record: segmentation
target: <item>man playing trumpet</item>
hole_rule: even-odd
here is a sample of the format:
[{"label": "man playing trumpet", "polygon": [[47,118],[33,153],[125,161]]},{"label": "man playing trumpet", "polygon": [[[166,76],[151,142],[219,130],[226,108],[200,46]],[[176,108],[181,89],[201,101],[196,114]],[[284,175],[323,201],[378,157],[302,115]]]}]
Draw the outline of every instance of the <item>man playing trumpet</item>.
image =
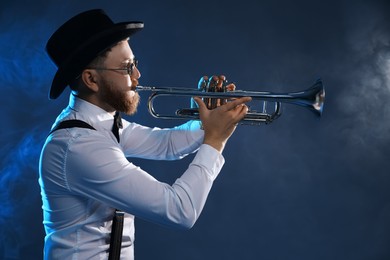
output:
[{"label": "man playing trumpet", "polygon": [[[101,10],[91,10],[73,17],[59,28],[51,37],[46,46],[47,52],[58,68],[51,86],[49,97],[54,100],[70,85],[71,91],[69,104],[57,118],[42,150],[40,161],[40,183],[42,194],[45,229],[46,233],[44,253],[46,259],[100,259],[113,258],[111,253],[122,259],[134,259],[134,216],[170,227],[190,229],[199,217],[213,183],[224,163],[222,152],[237,124],[245,115],[248,109],[245,103],[249,101],[250,97],[238,98],[210,110],[200,98],[195,97],[203,129],[199,125],[198,121],[191,121],[170,129],[150,128],[118,118],[118,111],[130,115],[136,112],[140,97],[135,90],[141,74],[137,67],[137,61],[128,42],[129,37],[144,27],[142,22],[115,23]],[[159,160],[171,160],[178,159],[196,151],[195,157],[185,172],[171,185],[160,182],[125,158],[135,157]],[[200,83],[220,88],[225,80],[223,76],[202,79]],[[120,226],[119,236],[113,234],[113,228]],[[118,244],[114,237],[119,237],[119,251],[111,250]]]}]

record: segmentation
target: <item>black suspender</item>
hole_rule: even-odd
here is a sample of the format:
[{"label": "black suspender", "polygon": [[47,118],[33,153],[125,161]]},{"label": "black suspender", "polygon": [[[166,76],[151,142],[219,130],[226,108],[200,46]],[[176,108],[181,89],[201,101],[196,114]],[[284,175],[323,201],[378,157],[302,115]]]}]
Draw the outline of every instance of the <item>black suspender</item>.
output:
[{"label": "black suspender", "polygon": [[[109,260],[120,260],[121,247],[123,232],[124,212],[120,211],[116,209],[115,212],[112,223],[112,228],[110,242],[109,256]],[[70,120],[66,120],[61,122],[50,131],[49,135],[58,130],[62,129],[78,127],[79,128],[85,128],[93,130],[97,130],[87,123],[83,121],[75,119]]]},{"label": "black suspender", "polygon": [[124,216],[124,212],[116,209],[115,212],[112,223],[112,227],[110,241],[109,256],[108,260],[118,260],[120,259],[122,240],[123,232]]},{"label": "black suspender", "polygon": [[92,130],[96,130],[96,129],[87,123],[83,121],[75,119],[71,120],[69,120],[63,121],[61,122],[50,131],[49,135],[56,131],[61,129],[78,127],[79,128],[87,128]]}]

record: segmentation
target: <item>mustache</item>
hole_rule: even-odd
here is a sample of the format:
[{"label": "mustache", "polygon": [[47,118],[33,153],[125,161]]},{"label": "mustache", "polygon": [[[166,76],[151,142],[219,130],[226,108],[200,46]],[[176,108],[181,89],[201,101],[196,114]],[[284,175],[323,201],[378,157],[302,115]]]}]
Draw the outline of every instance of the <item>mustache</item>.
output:
[{"label": "mustache", "polygon": [[135,90],[139,83],[138,79],[135,79],[131,78],[131,90],[135,91]]}]

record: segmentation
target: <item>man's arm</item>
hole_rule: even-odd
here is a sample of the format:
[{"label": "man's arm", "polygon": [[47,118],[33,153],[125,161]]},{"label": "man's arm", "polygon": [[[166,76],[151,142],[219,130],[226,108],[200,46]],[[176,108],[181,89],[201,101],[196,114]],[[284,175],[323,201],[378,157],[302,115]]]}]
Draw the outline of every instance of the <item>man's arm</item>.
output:
[{"label": "man's arm", "polygon": [[125,121],[120,144],[126,156],[158,160],[173,160],[182,158],[187,155],[196,151],[203,142],[204,134],[203,130],[201,130],[198,121],[191,121],[176,127],[167,129],[145,127],[134,123],[129,123]]}]

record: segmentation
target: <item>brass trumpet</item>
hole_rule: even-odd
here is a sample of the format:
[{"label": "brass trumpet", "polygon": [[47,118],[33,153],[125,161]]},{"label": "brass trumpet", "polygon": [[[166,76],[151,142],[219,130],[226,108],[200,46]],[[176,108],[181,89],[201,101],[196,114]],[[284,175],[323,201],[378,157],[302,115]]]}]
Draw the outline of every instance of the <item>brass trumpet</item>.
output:
[{"label": "brass trumpet", "polygon": [[[179,109],[173,114],[161,114],[155,111],[154,106],[154,102],[157,97],[168,96],[173,96],[192,97],[197,96],[205,99],[209,98],[214,99],[222,99],[227,100],[242,97],[252,97],[252,102],[257,100],[263,102],[262,111],[255,111],[250,109],[241,122],[243,124],[253,124],[257,125],[263,123],[270,123],[281,115],[281,103],[288,103],[304,107],[315,113],[315,115],[320,116],[322,115],[325,97],[325,90],[321,80],[317,80],[311,87],[305,90],[291,93],[281,93],[245,91],[239,90],[220,92],[207,92],[197,89],[190,88],[170,87],[137,86],[136,91],[152,91],[147,103],[149,112],[153,117],[163,119],[199,119],[199,113],[197,108],[191,108]],[[266,102],[270,101],[275,103],[274,111],[268,114]]]}]

